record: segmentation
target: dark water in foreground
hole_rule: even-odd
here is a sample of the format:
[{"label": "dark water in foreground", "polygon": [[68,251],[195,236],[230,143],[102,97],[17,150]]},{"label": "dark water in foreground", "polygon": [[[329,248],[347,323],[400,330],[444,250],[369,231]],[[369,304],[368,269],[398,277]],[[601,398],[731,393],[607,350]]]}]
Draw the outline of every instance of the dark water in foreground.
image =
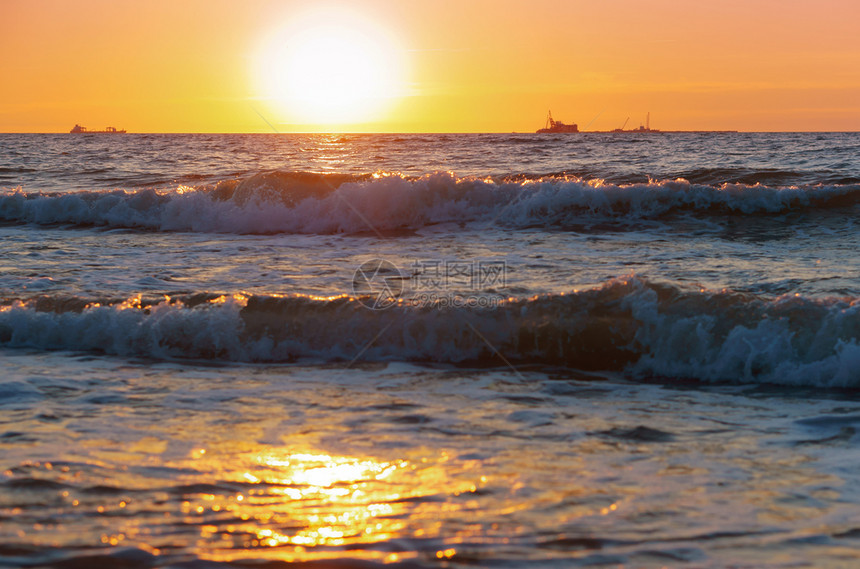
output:
[{"label": "dark water in foreground", "polygon": [[380,566],[853,567],[860,559],[860,486],[857,471],[860,416],[860,267],[856,223],[860,193],[860,134],[632,135],[124,135],[0,135],[0,567]]}]

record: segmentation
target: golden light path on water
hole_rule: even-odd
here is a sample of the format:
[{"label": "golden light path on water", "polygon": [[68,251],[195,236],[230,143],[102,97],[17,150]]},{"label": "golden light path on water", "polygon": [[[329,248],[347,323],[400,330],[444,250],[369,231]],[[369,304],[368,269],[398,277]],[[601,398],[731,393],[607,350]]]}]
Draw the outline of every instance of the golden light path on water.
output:
[{"label": "golden light path on water", "polygon": [[[452,501],[447,498],[475,492],[488,480],[477,471],[453,476],[445,469],[449,458],[444,452],[434,459],[385,461],[366,456],[338,456],[310,449],[268,450],[224,457],[200,448],[193,451],[190,458],[194,469],[242,486],[242,490],[233,495],[212,492],[198,494],[182,503],[183,522],[200,525],[200,533],[196,548],[199,557],[216,561],[227,561],[241,558],[274,559],[288,562],[343,557],[345,550],[349,550],[349,556],[391,562],[413,557],[416,553],[391,552],[389,547],[374,549],[373,545],[404,537],[423,539],[441,537],[444,517],[462,508],[475,507],[467,501]],[[452,557],[456,552],[456,545],[447,544],[436,552],[437,558]]]},{"label": "golden light path on water", "polygon": [[[98,390],[83,411],[65,422],[34,419],[20,423],[22,432],[36,433],[45,444],[25,447],[12,437],[0,438],[0,541],[34,558],[28,566],[99,567],[177,567],[198,561],[225,562],[239,566],[330,561],[336,566],[404,562],[410,566],[583,565],[609,557],[628,567],[660,567],[669,557],[708,561],[700,565],[758,567],[775,554],[790,560],[809,554],[809,543],[833,535],[815,551],[834,559],[856,561],[858,555],[847,537],[856,527],[855,485],[848,476],[825,472],[815,464],[821,445],[808,442],[809,433],[782,428],[787,405],[809,406],[782,399],[766,408],[759,399],[651,386],[552,379],[542,387],[565,390],[562,402],[538,400],[541,377],[457,370],[443,372],[367,365],[359,371],[330,366],[296,370],[233,366],[229,374],[215,375],[217,367],[179,368],[170,362],[155,370],[125,362],[82,371]],[[742,404],[742,413],[763,413],[762,425],[777,432],[768,439],[721,428]],[[664,412],[654,427],[637,426],[651,405]],[[105,387],[128,396],[110,407],[104,396]],[[20,450],[52,460],[21,459]]]}]

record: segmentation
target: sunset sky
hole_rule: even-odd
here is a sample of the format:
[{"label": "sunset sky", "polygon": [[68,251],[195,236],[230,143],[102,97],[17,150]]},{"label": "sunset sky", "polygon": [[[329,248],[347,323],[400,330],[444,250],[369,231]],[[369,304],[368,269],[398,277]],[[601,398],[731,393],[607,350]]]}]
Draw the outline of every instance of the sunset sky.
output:
[{"label": "sunset sky", "polygon": [[687,0],[374,0],[288,1],[152,0],[136,2],[118,0],[0,0],[0,47],[3,85],[0,91],[0,132],[67,132],[76,122],[95,129],[110,125],[134,132],[305,132],[324,131],[391,132],[527,132],[542,127],[548,108],[556,118],[592,131],[618,128],[629,115],[628,128],[640,125],[650,110],[653,129],[817,130],[860,130],[860,3],[855,0],[728,0],[694,2]]}]

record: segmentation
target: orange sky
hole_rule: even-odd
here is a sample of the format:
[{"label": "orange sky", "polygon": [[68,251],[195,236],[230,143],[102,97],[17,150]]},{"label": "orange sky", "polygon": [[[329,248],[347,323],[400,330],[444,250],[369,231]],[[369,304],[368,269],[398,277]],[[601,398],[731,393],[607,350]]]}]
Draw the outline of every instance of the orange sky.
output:
[{"label": "orange sky", "polygon": [[595,130],[618,128],[629,115],[628,128],[638,126],[650,110],[653,129],[817,130],[860,130],[860,3],[855,0],[603,0],[329,0],[328,9],[354,11],[389,35],[390,44],[402,62],[401,87],[376,114],[340,124],[311,124],[261,90],[253,70],[262,39],[320,2],[299,1],[147,0],[0,0],[0,70],[0,132],[65,132],[77,122],[96,129],[111,125],[135,132],[271,132],[260,113],[280,131],[483,132],[533,131],[543,125],[547,108],[559,119]]}]

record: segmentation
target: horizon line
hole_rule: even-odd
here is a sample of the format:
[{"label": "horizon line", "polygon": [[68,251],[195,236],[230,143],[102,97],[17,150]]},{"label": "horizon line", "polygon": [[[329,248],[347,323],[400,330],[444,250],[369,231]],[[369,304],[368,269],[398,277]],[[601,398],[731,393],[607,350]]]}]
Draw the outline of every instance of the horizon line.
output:
[{"label": "horizon line", "polygon": [[267,131],[140,131],[120,133],[71,133],[67,131],[0,131],[0,135],[37,134],[63,134],[80,136],[82,134],[116,134],[117,136],[147,134],[245,134],[284,135],[304,135],[359,134],[374,135],[391,134],[398,135],[411,134],[420,135],[437,134],[454,135],[477,134],[508,134],[543,135],[547,134],[564,135],[607,134],[720,134],[841,134],[860,133],[860,129],[856,130],[751,130],[717,129],[696,129],[670,130],[654,129],[650,132],[626,131],[620,133],[607,130],[601,131],[581,131],[569,133],[537,133],[533,131],[351,131],[347,130],[275,132]]}]

